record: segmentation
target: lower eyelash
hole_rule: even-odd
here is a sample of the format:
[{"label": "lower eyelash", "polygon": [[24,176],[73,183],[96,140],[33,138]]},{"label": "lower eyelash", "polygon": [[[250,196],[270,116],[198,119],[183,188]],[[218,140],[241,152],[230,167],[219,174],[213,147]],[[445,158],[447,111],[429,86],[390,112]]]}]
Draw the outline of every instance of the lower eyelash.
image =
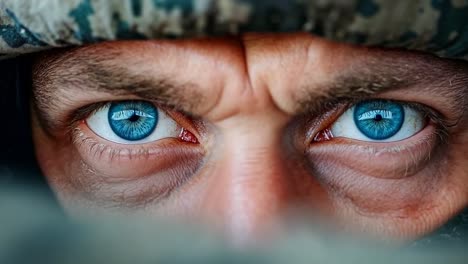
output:
[{"label": "lower eyelash", "polygon": [[[325,142],[311,147],[307,150],[306,154],[312,163],[325,160],[328,167],[330,167],[330,159],[338,164],[349,169],[371,177],[379,178],[398,179],[407,178],[414,175],[430,164],[440,163],[440,161],[437,156],[441,153],[448,153],[443,149],[444,145],[440,144],[440,133],[435,129],[434,125],[429,125],[433,127],[426,127],[421,133],[411,140],[399,142],[394,142],[385,144],[373,143],[362,144],[358,141],[353,141],[337,139],[335,142]],[[370,162],[373,166],[365,166]]]},{"label": "lower eyelash", "polygon": [[79,147],[84,147],[89,154],[94,157],[103,158],[103,155],[109,155],[105,158],[111,161],[115,161],[116,157],[120,157],[124,156],[128,159],[131,160],[136,158],[141,159],[148,159],[150,154],[150,150],[146,148],[140,147],[135,149],[123,148],[117,149],[105,144],[99,142],[93,138],[85,135],[85,133],[78,127],[73,130],[72,138],[73,143]]}]

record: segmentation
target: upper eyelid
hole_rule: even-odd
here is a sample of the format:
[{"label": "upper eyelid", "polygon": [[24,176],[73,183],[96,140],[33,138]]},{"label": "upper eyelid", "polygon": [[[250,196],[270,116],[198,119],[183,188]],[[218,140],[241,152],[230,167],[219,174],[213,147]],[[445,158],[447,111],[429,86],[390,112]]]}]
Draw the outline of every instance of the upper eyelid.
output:
[{"label": "upper eyelid", "polygon": [[[95,111],[113,101],[106,101],[93,103],[79,108],[70,112],[63,120],[71,126],[84,119]],[[437,111],[430,107],[416,102],[404,102],[406,101],[387,99],[391,101],[396,101],[412,107],[420,109],[427,113],[428,117],[432,120],[441,125],[445,127],[449,127],[455,123],[453,120],[449,120]],[[153,103],[158,109],[166,111],[166,113],[175,112],[181,113],[183,116],[196,119],[202,119],[182,111],[180,111],[171,105],[169,106],[163,104],[153,100],[148,100],[144,98],[131,98],[131,100],[138,100],[147,101]],[[346,98],[344,99],[338,99],[330,102],[327,108],[334,109],[331,111],[336,111],[336,108],[344,105],[348,105],[348,108],[364,99],[350,98]],[[379,96],[371,96],[363,100],[374,99],[380,99]],[[120,98],[114,101],[124,101],[129,99]],[[321,111],[320,115],[323,116],[323,111]],[[335,119],[339,117],[339,114]],[[345,108],[343,112],[346,110]]]},{"label": "upper eyelid", "polygon": [[71,115],[71,123],[77,122],[85,119],[91,115],[111,104],[111,103],[129,101],[142,101],[149,102],[155,106],[158,110],[161,110],[166,112],[168,111],[167,107],[163,106],[160,105],[154,102],[148,101],[150,100],[136,99],[133,99],[129,100],[124,100],[106,101],[89,104],[80,108],[75,110]]},{"label": "upper eyelid", "polygon": [[[341,99],[329,105],[319,113],[321,117],[325,112],[334,111],[339,111],[338,115],[343,113],[354,106],[360,102],[368,100],[387,100],[392,102],[396,102],[406,106],[414,108],[427,113],[429,118],[436,119],[442,123],[447,124],[449,121],[445,118],[439,112],[432,108],[421,103],[415,102],[409,102],[400,100],[396,100],[383,98],[376,96],[363,99],[358,99],[354,98],[348,99]],[[144,101],[152,103],[155,107],[166,112],[170,112],[173,111],[178,112],[185,116],[196,118],[192,115],[183,111],[177,109],[172,106],[167,106],[151,100],[139,99],[132,98],[130,99],[126,99],[112,100],[93,103],[86,105],[75,110],[70,114],[71,118],[75,121],[83,120],[90,115],[95,112],[114,102],[129,101]]]},{"label": "upper eyelid", "polygon": [[[153,82],[151,86],[148,82],[145,86],[140,86],[136,83],[134,83],[133,88],[136,91],[145,91],[145,94],[139,94],[131,93],[129,89],[127,89],[125,93],[119,92],[120,90],[125,84],[120,84],[117,86],[113,86],[111,85],[107,88],[101,85],[104,90],[109,94],[116,93],[120,96],[135,96],[143,99],[148,101],[157,102],[157,105],[160,107],[180,112],[187,116],[199,117],[195,111],[189,110],[190,107],[169,103],[170,100],[166,100],[167,96],[172,98],[173,103],[178,102],[182,103],[188,100],[183,99],[188,95],[184,93],[188,91],[196,92],[196,87],[184,87],[184,85],[189,86],[193,86],[189,84],[178,84],[174,83],[166,87],[161,87],[164,85],[158,85]],[[327,99],[313,96],[309,96],[311,101],[310,103],[316,106],[319,105],[318,109],[313,109],[315,110],[308,113],[315,112],[322,112],[320,111],[315,111],[321,109],[323,105],[327,103]],[[457,123],[458,119],[453,118],[450,120],[446,120],[442,118],[437,118],[436,119],[437,115],[433,115],[434,118],[439,121],[443,121],[449,126]],[[333,102],[337,100],[346,100],[350,101],[353,100],[357,101],[356,97],[352,98],[343,95],[343,97],[333,98],[328,98],[329,102]],[[454,101],[452,98],[454,93],[453,91],[448,91],[447,94],[448,99]],[[53,91],[59,88],[40,88],[42,89],[49,90],[49,93],[54,93]],[[58,118],[48,118],[51,120],[46,120],[53,124],[55,120],[58,120]],[[65,80],[64,85],[66,86],[67,82],[73,84],[73,80]],[[432,87],[431,90],[436,90],[436,85],[429,85],[426,87]],[[368,96],[369,99],[373,97],[377,97],[380,95],[376,95]],[[58,113],[62,112],[57,106],[56,112]],[[305,112],[301,112],[299,113],[291,113],[294,115],[299,115]],[[462,86],[463,82],[458,81],[462,83],[453,86]],[[83,87],[78,87],[75,89],[86,89]],[[398,88],[390,90],[398,92]],[[47,94],[47,90],[46,92],[42,92],[39,94]],[[132,80],[126,80],[127,84]],[[87,69],[88,73],[92,70],[91,69]],[[45,112],[43,107],[43,109],[38,108],[44,112]],[[189,95],[192,97],[199,97],[197,96]],[[456,90],[455,88],[451,88],[451,90]],[[300,105],[301,101],[296,104]],[[69,115],[67,119],[71,119]],[[48,112],[44,115],[47,116]],[[135,88],[136,87],[142,87],[140,88]],[[131,86],[126,86],[129,88]],[[445,117],[441,115],[440,117]]]},{"label": "upper eyelid", "polygon": [[[436,110],[431,107],[421,103],[398,100],[388,99],[383,99],[383,100],[387,100],[391,102],[395,102],[401,104],[402,106],[406,106],[420,111],[424,113],[426,117],[440,125],[446,126],[448,120],[442,116],[443,115]],[[359,100],[352,104],[348,109],[349,109],[354,106],[360,102],[367,100],[382,100],[382,99],[378,97],[374,97],[376,98],[372,98],[361,100]]]},{"label": "upper eyelid", "polygon": [[68,130],[70,134],[77,125],[84,120],[85,120],[91,115],[111,104],[111,103],[129,101],[143,101],[148,102],[154,105],[159,111],[163,111],[171,118],[183,128],[187,129],[199,139],[202,137],[201,131],[202,133],[206,130],[204,126],[198,122],[194,124],[196,119],[191,116],[186,114],[183,112],[175,110],[170,107],[159,104],[156,102],[148,100],[131,98],[133,99],[122,99],[111,101],[106,101],[89,104],[78,109],[72,112],[69,121]]}]

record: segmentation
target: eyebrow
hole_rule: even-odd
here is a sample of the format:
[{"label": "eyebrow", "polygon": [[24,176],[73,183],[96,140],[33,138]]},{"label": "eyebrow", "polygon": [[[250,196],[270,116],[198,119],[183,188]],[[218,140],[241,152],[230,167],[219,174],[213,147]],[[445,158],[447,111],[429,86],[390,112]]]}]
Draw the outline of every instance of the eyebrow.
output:
[{"label": "eyebrow", "polygon": [[188,113],[192,112],[197,112],[197,108],[203,101],[202,93],[196,92],[200,90],[196,84],[187,82],[181,82],[176,80],[172,77],[166,76],[159,76],[136,73],[131,73],[123,67],[116,65],[112,67],[104,67],[98,62],[88,63],[86,73],[88,77],[83,84],[89,89],[106,92],[116,95],[127,95],[131,94],[142,98],[154,101],[163,105],[169,107]]},{"label": "eyebrow", "polygon": [[[50,62],[52,66],[41,76],[36,76],[36,79],[43,79],[43,82],[36,82],[40,88],[49,93],[55,92],[59,88],[55,86],[65,86],[83,90],[100,91],[110,93],[114,95],[126,95],[131,94],[153,100],[157,100],[166,105],[184,109],[190,112],[197,105],[202,98],[200,93],[197,93],[197,86],[193,83],[182,83],[169,76],[165,76],[153,74],[147,74],[143,72],[131,72],[126,66],[114,61],[119,54],[116,54],[111,51],[104,54],[86,53],[78,53],[70,52],[71,56],[64,63]],[[46,76],[52,71],[57,68],[61,69],[58,75]],[[44,70],[38,70],[44,72]]]},{"label": "eyebrow", "polygon": [[[418,87],[425,86],[435,94],[439,93],[453,101],[455,105],[468,107],[465,99],[468,93],[468,64],[461,61],[442,59],[429,55],[405,51],[394,52],[386,50],[379,56],[371,56],[352,62],[351,69],[341,73],[319,88],[311,86],[297,87],[293,97],[297,106],[296,113],[321,113],[329,105],[337,102],[364,99],[383,92],[391,90],[406,89],[414,84]],[[203,105],[207,98],[194,83],[183,83],[175,79],[176,76],[161,76],[132,72],[124,65],[119,64],[115,60],[120,54],[108,50],[104,53],[84,52],[79,49],[75,51],[67,51],[67,57],[63,53],[55,58],[68,58],[46,60],[48,64],[43,70],[44,62],[39,65],[34,78],[35,90],[40,92],[35,93],[35,99],[39,112],[50,128],[55,121],[47,116],[47,111],[53,110],[53,99],[57,98],[57,91],[65,87],[71,87],[84,91],[100,91],[116,95],[134,95],[157,103],[189,115],[197,116],[199,108]],[[450,85],[445,84],[450,79]],[[61,72],[56,71],[58,67]]]},{"label": "eyebrow", "polygon": [[457,108],[463,107],[468,109],[468,103],[465,99],[468,95],[468,63],[458,60],[442,59],[429,54],[397,50],[386,50],[382,55],[374,57],[372,55],[352,65],[353,69],[342,73],[321,87],[314,84],[306,85],[298,89],[294,96],[297,103],[296,113],[310,113],[319,112],[328,106],[343,101],[364,100],[385,92],[407,89],[414,89],[443,97],[451,100]]},{"label": "eyebrow", "polygon": [[[190,114],[199,112],[200,106],[204,105],[205,98],[199,91],[199,87],[195,83],[181,82],[169,76],[131,72],[126,66],[113,61],[118,55],[111,52],[105,54],[79,53],[72,50],[65,53],[69,56],[62,54],[45,60],[45,62],[40,60],[33,68],[33,77],[34,103],[40,115],[41,121],[49,130],[57,126],[57,121],[47,114],[61,108],[54,102],[63,103],[60,93],[64,91],[63,87],[75,92],[81,92],[94,91],[108,93],[115,96],[126,96],[133,95],[156,103],[166,108]],[[60,60],[64,56],[68,59]]]}]

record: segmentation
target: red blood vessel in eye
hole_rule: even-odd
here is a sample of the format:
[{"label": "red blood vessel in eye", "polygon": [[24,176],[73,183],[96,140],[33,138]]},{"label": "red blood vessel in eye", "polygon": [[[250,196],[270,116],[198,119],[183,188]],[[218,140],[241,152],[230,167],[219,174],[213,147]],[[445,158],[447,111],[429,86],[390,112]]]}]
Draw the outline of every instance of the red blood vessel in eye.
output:
[{"label": "red blood vessel in eye", "polygon": [[330,128],[329,130],[328,128],[322,131],[321,131],[315,136],[313,141],[315,142],[319,142],[328,141],[332,139],[334,137]]},{"label": "red blood vessel in eye", "polygon": [[190,143],[197,144],[199,143],[197,138],[189,131],[183,128],[180,133],[179,135],[179,139],[182,141]]}]

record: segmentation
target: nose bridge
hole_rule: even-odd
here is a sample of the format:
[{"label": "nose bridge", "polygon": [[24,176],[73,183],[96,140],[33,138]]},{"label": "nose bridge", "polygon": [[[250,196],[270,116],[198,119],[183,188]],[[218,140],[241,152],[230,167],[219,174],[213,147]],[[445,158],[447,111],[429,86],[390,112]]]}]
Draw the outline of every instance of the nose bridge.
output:
[{"label": "nose bridge", "polygon": [[[284,78],[302,71],[304,61],[298,64],[281,55],[285,52],[300,50],[302,52],[292,52],[298,56],[303,56],[302,50],[305,44],[298,47],[291,45],[286,41],[279,43],[272,38],[248,35],[243,39],[245,62],[245,68],[238,72],[248,81],[244,82],[234,82],[226,90],[233,93],[225,92],[219,104],[236,102],[230,114],[210,119],[219,130],[221,137],[217,139],[216,149],[211,156],[215,157],[209,170],[210,175],[204,194],[202,207],[219,222],[235,240],[249,240],[260,234],[267,234],[271,227],[280,224],[283,211],[300,199],[305,193],[302,179],[308,179],[303,170],[290,170],[296,163],[290,156],[294,151],[287,147],[288,136],[285,130],[291,119],[291,115],[279,106],[272,96],[271,87],[278,86],[285,90],[298,86],[294,78]],[[267,52],[259,50],[266,45],[279,52]]]},{"label": "nose bridge", "polygon": [[235,132],[224,134],[224,145],[222,151],[222,160],[218,162],[217,169],[214,173],[209,189],[213,190],[209,196],[212,204],[217,207],[214,211],[218,212],[228,233],[238,239],[246,239],[265,230],[269,225],[275,223],[282,210],[295,195],[295,191],[293,181],[285,163],[287,155],[284,150],[280,132],[275,131],[280,127],[275,127],[269,123],[262,124],[262,121],[242,121],[242,127]]}]

